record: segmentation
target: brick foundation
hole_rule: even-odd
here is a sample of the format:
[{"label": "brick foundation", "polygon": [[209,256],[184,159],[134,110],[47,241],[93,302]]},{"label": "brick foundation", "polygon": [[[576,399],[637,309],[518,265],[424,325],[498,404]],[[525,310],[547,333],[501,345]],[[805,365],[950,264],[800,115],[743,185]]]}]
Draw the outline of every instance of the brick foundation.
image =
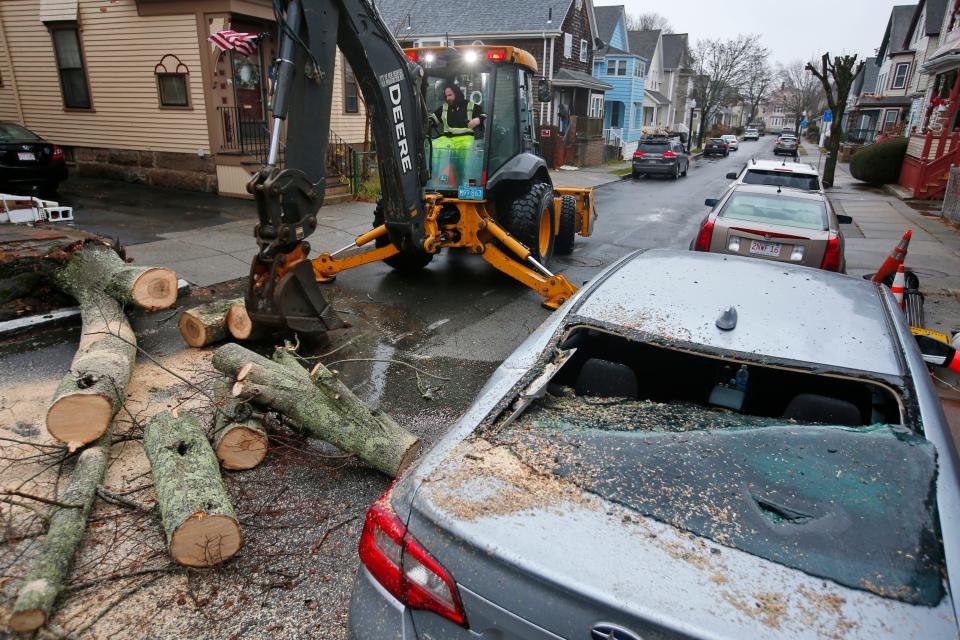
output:
[{"label": "brick foundation", "polygon": [[192,154],[151,151],[74,147],[73,159],[76,164],[74,171],[77,176],[103,178],[135,183],[205,192],[217,192],[216,167],[214,157],[209,155],[202,157]]}]

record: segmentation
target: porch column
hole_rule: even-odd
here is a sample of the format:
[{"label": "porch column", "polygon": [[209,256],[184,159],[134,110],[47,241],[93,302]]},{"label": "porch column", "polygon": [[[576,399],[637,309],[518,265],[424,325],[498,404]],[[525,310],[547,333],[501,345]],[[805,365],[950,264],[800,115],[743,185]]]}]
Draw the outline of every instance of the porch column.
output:
[{"label": "porch column", "polygon": [[945,147],[945,142],[952,131],[954,119],[958,110],[957,98],[960,93],[960,69],[956,73],[950,96],[946,122],[942,129],[940,137],[940,144],[938,150],[938,156],[943,154]]}]

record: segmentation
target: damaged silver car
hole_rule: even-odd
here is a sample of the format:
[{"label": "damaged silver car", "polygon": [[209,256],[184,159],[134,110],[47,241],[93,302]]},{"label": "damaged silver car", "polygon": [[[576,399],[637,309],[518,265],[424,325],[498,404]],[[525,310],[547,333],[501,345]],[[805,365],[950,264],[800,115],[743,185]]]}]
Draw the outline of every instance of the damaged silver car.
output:
[{"label": "damaged silver car", "polygon": [[350,633],[353,638],[538,638],[957,638],[958,616],[952,593],[960,573],[960,502],[957,449],[909,329],[886,288],[852,277],[740,257],[658,250],[634,253],[610,268],[583,289],[501,365],[472,406],[435,447],[368,510],[360,545],[361,566],[351,600]]}]

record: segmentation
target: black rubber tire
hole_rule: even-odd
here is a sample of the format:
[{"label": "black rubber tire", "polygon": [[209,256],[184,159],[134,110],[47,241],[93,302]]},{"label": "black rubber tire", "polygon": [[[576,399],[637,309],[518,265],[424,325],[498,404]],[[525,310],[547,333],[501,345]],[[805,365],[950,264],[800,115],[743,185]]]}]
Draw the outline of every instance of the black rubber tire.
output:
[{"label": "black rubber tire", "polygon": [[637,179],[640,177],[640,174],[636,172],[632,172],[632,179],[636,180]]},{"label": "black rubber tire", "polygon": [[568,255],[573,252],[576,233],[576,198],[573,196],[566,195],[561,197],[561,205],[559,219],[559,228],[555,242],[554,251],[556,255]]},{"label": "black rubber tire", "polygon": [[679,162],[678,162],[675,168],[674,172],[671,177],[673,181],[678,181],[680,177],[680,171]]},{"label": "black rubber tire", "polygon": [[[503,224],[507,231],[531,251],[531,256],[545,267],[549,266],[555,247],[555,229],[553,228],[554,210],[553,191],[550,185],[543,183],[535,183],[525,192],[521,193],[514,198],[502,219]],[[539,238],[541,215],[549,215],[551,231],[549,245],[546,252],[542,253],[539,248]]]},{"label": "black rubber tire", "polygon": [[682,176],[685,177],[687,176],[689,168],[689,162],[688,160],[682,173]]},{"label": "black rubber tire", "polygon": [[[397,271],[408,272],[413,272],[421,270],[427,266],[433,259],[433,254],[420,251],[401,250],[401,252],[382,261]],[[374,214],[373,229],[383,224],[385,219],[383,213],[380,202],[378,202],[375,209]],[[391,242],[388,236],[383,236],[375,240],[375,246],[378,248],[385,246]]]}]

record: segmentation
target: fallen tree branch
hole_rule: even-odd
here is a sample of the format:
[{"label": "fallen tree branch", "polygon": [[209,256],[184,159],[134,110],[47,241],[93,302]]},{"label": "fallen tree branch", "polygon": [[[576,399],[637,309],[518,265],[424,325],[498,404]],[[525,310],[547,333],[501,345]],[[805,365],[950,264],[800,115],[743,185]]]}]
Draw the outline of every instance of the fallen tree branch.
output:
[{"label": "fallen tree branch", "polygon": [[451,378],[444,377],[430,373],[411,364],[403,361],[392,359],[368,358],[352,358],[350,359],[343,359],[331,362],[324,365],[328,368],[338,364],[349,362],[378,362],[398,364],[408,367],[421,374],[436,379],[449,382]]},{"label": "fallen tree branch", "polygon": [[49,617],[56,599],[63,587],[77,549],[84,535],[89,514],[95,499],[96,489],[102,482],[109,457],[112,428],[108,428],[95,444],[87,448],[79,455],[69,483],[64,493],[67,504],[80,504],[81,508],[58,508],[52,513],[46,537],[37,556],[32,562],[15,603],[9,625],[14,630],[20,632],[32,631],[42,626]]},{"label": "fallen tree branch", "polygon": [[85,505],[79,503],[75,504],[66,503],[56,500],[32,494],[18,490],[12,487],[5,487],[2,492],[3,494],[27,499],[57,507],[66,508],[81,508]]},{"label": "fallen tree branch", "polygon": [[97,487],[97,495],[102,499],[110,503],[127,507],[131,509],[147,513],[154,511],[157,505],[148,506],[142,503],[124,497],[109,490],[102,485]]}]

